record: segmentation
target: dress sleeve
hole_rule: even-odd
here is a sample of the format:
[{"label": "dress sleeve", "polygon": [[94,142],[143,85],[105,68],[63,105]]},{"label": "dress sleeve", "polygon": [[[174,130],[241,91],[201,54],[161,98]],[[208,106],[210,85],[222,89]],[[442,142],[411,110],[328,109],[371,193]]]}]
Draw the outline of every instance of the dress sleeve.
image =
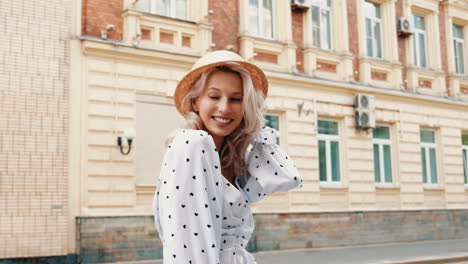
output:
[{"label": "dress sleeve", "polygon": [[158,229],[160,238],[163,243],[163,263],[219,263],[219,254],[221,234],[222,195],[221,172],[219,157],[212,138],[206,132],[198,130],[183,130],[177,134],[166,153],[161,170],[157,192],[153,202],[156,225]]},{"label": "dress sleeve", "polygon": [[280,147],[276,143],[277,131],[269,127],[265,127],[254,137],[252,151],[248,154],[246,163],[247,169],[246,174],[239,176],[239,185],[248,198],[250,202],[257,202],[267,195],[275,192],[288,190],[302,187],[302,179],[299,174],[294,163]]}]

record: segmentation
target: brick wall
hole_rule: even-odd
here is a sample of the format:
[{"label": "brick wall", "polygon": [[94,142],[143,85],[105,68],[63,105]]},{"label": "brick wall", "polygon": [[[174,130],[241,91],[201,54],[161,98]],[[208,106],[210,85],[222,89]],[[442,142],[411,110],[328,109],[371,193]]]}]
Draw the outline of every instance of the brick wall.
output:
[{"label": "brick wall", "polygon": [[[400,37],[398,39],[398,50],[399,60],[402,64],[403,65],[402,74],[403,85],[406,89],[408,84],[404,81],[407,79],[406,54],[406,38]],[[395,9],[397,18],[398,17],[402,17],[404,16],[403,11],[403,0],[397,0],[395,4]]]},{"label": "brick wall", "polygon": [[162,258],[162,246],[155,228],[154,219],[152,216],[136,216],[134,217],[86,217],[77,219],[77,229],[78,251],[80,263],[88,263],[111,262],[132,260],[153,259]]},{"label": "brick wall", "polygon": [[353,75],[355,80],[359,80],[359,62],[357,58],[359,53],[359,48],[358,31],[357,24],[358,26],[356,0],[347,0],[348,27],[349,43],[349,51],[356,57],[353,61]]},{"label": "brick wall", "polygon": [[278,55],[274,54],[272,54],[261,52],[256,52],[256,54],[254,58],[255,60],[265,62],[276,64],[278,63]]},{"label": "brick wall", "polygon": [[[441,62],[442,66],[442,70],[447,73],[448,71],[448,56],[454,56],[449,54],[448,55],[447,44],[447,38],[446,33],[447,35],[446,28],[445,13],[443,2],[439,2],[439,19],[440,40]],[[448,74],[445,79],[445,84],[447,93],[450,93],[450,84],[448,76]],[[448,7],[446,6],[445,6],[446,9]]]},{"label": "brick wall", "polygon": [[29,257],[63,255],[67,253],[67,199],[68,156],[69,50],[72,0],[48,0],[46,1],[1,1],[0,6],[0,16],[2,20],[0,31],[0,154],[0,258]]},{"label": "brick wall", "polygon": [[261,214],[255,216],[256,226],[253,248],[258,251],[283,249],[310,248],[388,243],[412,241],[452,239],[468,238],[468,210],[429,210],[424,211],[351,212],[288,214]]},{"label": "brick wall", "polygon": [[[327,247],[415,241],[427,240],[458,239],[468,237],[468,210],[430,210],[426,211],[356,212],[316,213],[260,214],[255,215],[256,229],[247,248],[250,252],[272,250]],[[80,260],[84,263],[88,263],[152,259],[162,257],[162,245],[159,240],[152,216],[141,216],[139,217],[93,217],[79,218],[77,222],[80,252]]]},{"label": "brick wall", "polygon": [[303,14],[302,12],[292,11],[292,24],[293,40],[296,45],[297,45],[296,54],[296,60],[298,64],[296,64],[296,66],[299,72],[304,72],[304,55],[303,50],[304,46],[303,31]]},{"label": "brick wall", "polygon": [[240,53],[238,36],[239,34],[239,5],[238,1],[226,0],[209,0],[208,2],[210,10],[213,10],[213,14],[209,15],[209,21],[214,25],[214,29],[212,35],[212,40],[216,45],[213,50],[218,50],[227,49],[231,46],[233,52]]},{"label": "brick wall", "polygon": [[109,32],[108,35],[108,39],[122,41],[123,25],[123,19],[121,15],[123,8],[123,0],[82,0],[82,35],[88,35],[100,38],[102,30],[106,28],[106,25],[111,24],[115,25],[115,31]]}]

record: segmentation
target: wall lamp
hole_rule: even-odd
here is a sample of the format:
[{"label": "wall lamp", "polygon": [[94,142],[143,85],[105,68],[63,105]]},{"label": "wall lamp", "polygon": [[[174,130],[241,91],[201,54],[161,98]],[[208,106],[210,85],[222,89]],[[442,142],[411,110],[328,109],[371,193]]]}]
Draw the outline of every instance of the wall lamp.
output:
[{"label": "wall lamp", "polygon": [[104,28],[101,32],[101,39],[102,39],[106,40],[108,36],[109,31],[110,32],[115,31],[115,25],[111,24],[107,24],[105,30]]},{"label": "wall lamp", "polygon": [[132,142],[136,135],[135,129],[131,128],[127,128],[124,132],[124,135],[127,139],[128,144],[128,148],[127,152],[124,152],[123,150],[122,137],[120,136],[118,136],[117,141],[119,148],[120,146],[120,151],[123,155],[127,155],[129,154],[131,150],[131,146]]},{"label": "wall lamp", "polygon": [[304,102],[300,103],[302,104],[297,104],[298,114],[298,116],[301,116],[301,114],[304,104]]}]

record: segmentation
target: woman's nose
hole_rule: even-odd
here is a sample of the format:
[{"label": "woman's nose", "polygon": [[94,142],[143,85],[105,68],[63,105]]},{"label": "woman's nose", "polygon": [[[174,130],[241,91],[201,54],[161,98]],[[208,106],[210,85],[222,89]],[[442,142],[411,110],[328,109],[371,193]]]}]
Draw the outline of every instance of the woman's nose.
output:
[{"label": "woman's nose", "polygon": [[219,111],[224,112],[225,112],[229,110],[229,101],[225,98],[224,98],[220,100],[218,106]]}]

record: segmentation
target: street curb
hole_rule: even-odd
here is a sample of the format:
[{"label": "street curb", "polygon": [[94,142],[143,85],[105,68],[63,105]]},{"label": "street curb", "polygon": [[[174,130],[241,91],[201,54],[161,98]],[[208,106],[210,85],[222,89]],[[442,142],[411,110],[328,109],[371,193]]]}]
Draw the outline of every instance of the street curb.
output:
[{"label": "street curb", "polygon": [[460,255],[462,256],[444,257],[442,258],[438,257],[420,258],[411,260],[399,261],[395,262],[393,262],[395,261],[375,263],[378,264],[441,264],[458,262],[463,261],[468,261],[468,255]]}]

